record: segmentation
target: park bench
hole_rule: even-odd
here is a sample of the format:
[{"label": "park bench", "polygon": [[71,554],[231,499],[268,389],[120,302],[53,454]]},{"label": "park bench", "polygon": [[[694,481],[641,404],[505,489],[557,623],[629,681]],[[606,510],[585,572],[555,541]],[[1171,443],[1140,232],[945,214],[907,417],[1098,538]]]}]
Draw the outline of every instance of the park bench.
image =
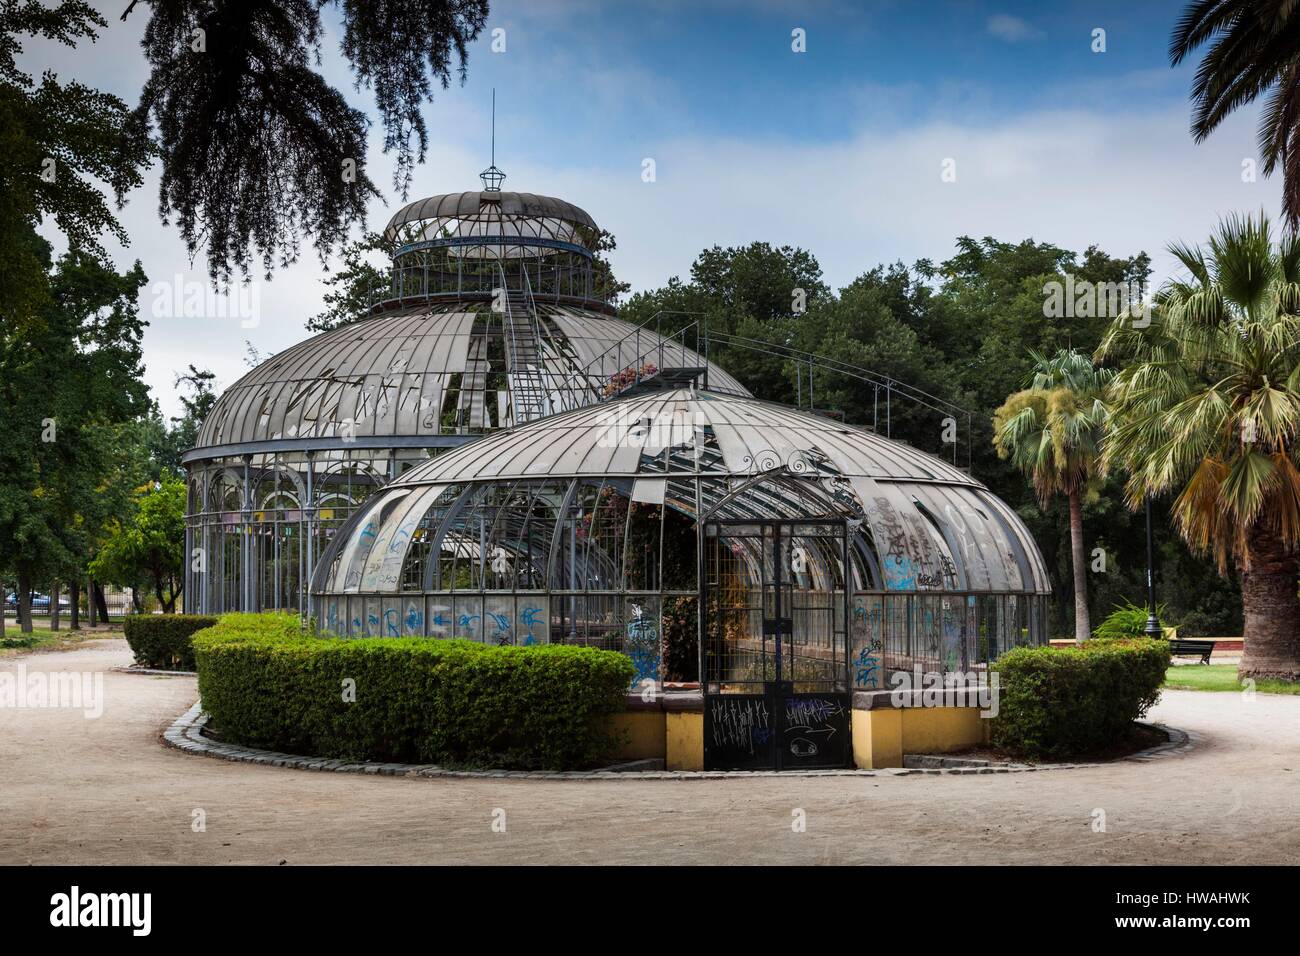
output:
[{"label": "park bench", "polygon": [[1200,656],[1202,664],[1210,665],[1210,658],[1215,645],[1215,641],[1207,640],[1179,639],[1175,638],[1169,640],[1170,653],[1174,656]]}]

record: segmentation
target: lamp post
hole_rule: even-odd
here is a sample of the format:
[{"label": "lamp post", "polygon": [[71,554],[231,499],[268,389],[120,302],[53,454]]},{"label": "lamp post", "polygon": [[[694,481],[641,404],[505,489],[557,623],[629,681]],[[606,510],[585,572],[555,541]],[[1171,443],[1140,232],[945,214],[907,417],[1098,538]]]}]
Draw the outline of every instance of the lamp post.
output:
[{"label": "lamp post", "polygon": [[1152,638],[1162,637],[1163,632],[1157,615],[1154,579],[1154,549],[1153,528],[1150,496],[1146,496],[1145,505],[1147,561],[1147,595],[1148,615],[1144,630],[1145,635]]}]

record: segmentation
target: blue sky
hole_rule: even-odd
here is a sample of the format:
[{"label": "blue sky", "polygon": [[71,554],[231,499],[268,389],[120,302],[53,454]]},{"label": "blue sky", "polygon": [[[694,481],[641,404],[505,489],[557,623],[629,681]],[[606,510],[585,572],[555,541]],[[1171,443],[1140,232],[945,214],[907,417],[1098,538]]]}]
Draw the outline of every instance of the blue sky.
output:
[{"label": "blue sky", "polygon": [[[1190,70],[1169,68],[1166,50],[1177,7],[1174,3],[986,3],[932,2],[842,3],[672,3],[656,4],[541,4],[549,13],[526,13],[500,3],[500,23],[507,31],[507,55],[491,55],[487,37],[474,50],[470,88],[496,86],[503,106],[502,145],[526,149],[529,137],[513,123],[528,123],[526,133],[580,146],[605,162],[650,148],[665,138],[700,135],[834,142],[864,128],[886,129],[938,119],[989,122],[1045,108],[1094,108],[1109,98],[1114,108],[1184,102]],[[539,77],[557,79],[553,101],[568,121],[557,125],[537,89]],[[798,56],[791,51],[791,31],[797,26],[807,31],[807,52]],[[1106,53],[1090,50],[1094,27],[1106,30]],[[591,80],[604,80],[610,90],[592,89]]]},{"label": "blue sky", "polygon": [[[1194,64],[1170,69],[1166,46],[1182,2],[983,3],[972,0],[863,3],[706,0],[631,3],[588,0],[496,0],[485,34],[471,47],[468,83],[437,92],[426,110],[432,134],[428,163],[417,169],[410,198],[478,187],[477,173],[488,163],[490,90],[498,90],[497,163],[508,173],[506,188],[556,195],[580,205],[619,237],[614,268],[639,290],[685,274],[701,248],[760,240],[804,246],[818,256],[830,284],[840,287],[880,262],[944,259],[962,233],[1014,241],[1029,237],[1079,249],[1096,242],[1113,255],[1151,252],[1159,276],[1172,265],[1162,248],[1173,239],[1200,240],[1224,211],[1279,208],[1278,181],[1242,182],[1241,163],[1255,157],[1253,109],[1235,117],[1203,145],[1189,139],[1187,96]],[[303,322],[320,307],[324,270],[309,250],[298,263],[257,284],[257,322],[156,316],[146,336],[147,380],[168,413],[177,410],[171,377],[191,361],[214,368],[224,386],[244,372],[244,340],[267,354],[304,338]],[[34,72],[47,67],[135,102],[146,72],[138,46],[146,7],[121,24],[122,2],[98,4],[110,25],[95,46],[74,50],[30,44],[21,61]],[[174,230],[158,224],[156,168],[121,216],[133,243],[112,253],[124,265],[139,256],[152,281],[164,283],[141,298],[146,313],[170,293],[167,283],[205,281],[203,262],[190,263]],[[371,204],[370,225],[379,228],[403,201],[391,191],[391,159],[380,154],[376,130],[368,163],[388,202]],[[360,109],[372,108],[367,91],[355,91],[331,28],[322,47],[322,70]],[[791,51],[793,29],[806,30],[807,52]],[[1092,31],[1105,29],[1106,52],[1092,52]],[[492,52],[493,29],[505,30],[505,52]],[[645,159],[655,161],[655,182],[640,177]],[[946,161],[954,163],[956,182],[940,179]]]}]

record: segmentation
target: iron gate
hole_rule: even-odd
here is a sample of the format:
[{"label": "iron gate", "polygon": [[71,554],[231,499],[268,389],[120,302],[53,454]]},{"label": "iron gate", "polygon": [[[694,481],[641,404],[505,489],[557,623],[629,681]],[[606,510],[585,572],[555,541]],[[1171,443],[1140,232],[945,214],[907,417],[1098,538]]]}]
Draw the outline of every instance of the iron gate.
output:
[{"label": "iron gate", "polygon": [[717,520],[705,522],[702,585],[703,626],[704,758],[706,769],[817,769],[849,766],[852,755],[850,726],[851,694],[847,641],[849,610],[844,570],[849,567],[847,528],[840,519],[755,521]]}]

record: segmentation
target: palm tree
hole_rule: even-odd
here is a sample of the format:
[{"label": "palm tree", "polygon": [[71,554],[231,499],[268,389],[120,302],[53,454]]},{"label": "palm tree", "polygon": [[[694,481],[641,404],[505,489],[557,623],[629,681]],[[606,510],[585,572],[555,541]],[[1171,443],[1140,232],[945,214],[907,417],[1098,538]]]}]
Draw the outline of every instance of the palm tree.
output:
[{"label": "palm tree", "polygon": [[1168,283],[1158,292],[1150,326],[1139,328],[1123,316],[1113,322],[1098,353],[1128,360],[1111,388],[1112,430],[1106,442],[1105,465],[1118,464],[1130,473],[1125,495],[1134,509],[1149,495],[1177,492],[1172,511],[1180,533],[1193,549],[1214,554],[1223,573],[1232,561],[1241,575],[1244,617],[1244,649],[1239,676],[1300,680],[1300,603],[1297,599],[1297,545],[1300,541],[1300,258],[1300,244],[1292,233],[1274,245],[1267,217],[1231,216],[1222,221],[1204,249],[1177,244],[1169,248],[1191,277]]},{"label": "palm tree", "polygon": [[994,415],[994,443],[1001,458],[1010,459],[1029,479],[1044,509],[1055,495],[1062,494],[1068,498],[1075,605],[1075,640],[1086,641],[1091,632],[1088,606],[1082,510],[1084,496],[1097,479],[1100,468],[1101,445],[1108,413],[1103,397],[1113,372],[1096,368],[1087,356],[1074,350],[1061,350],[1051,359],[1031,351],[1034,365],[1027,389],[1012,394]]},{"label": "palm tree", "polygon": [[1300,223],[1300,17],[1292,0],[1197,0],[1186,7],[1171,37],[1169,53],[1172,65],[1177,65],[1203,44],[1211,44],[1196,72],[1192,90],[1193,110],[1192,132],[1197,143],[1205,140],[1234,110],[1266,93],[1267,99],[1259,122],[1258,141],[1264,175],[1271,175],[1280,162],[1284,177],[1283,213],[1292,229]]}]

